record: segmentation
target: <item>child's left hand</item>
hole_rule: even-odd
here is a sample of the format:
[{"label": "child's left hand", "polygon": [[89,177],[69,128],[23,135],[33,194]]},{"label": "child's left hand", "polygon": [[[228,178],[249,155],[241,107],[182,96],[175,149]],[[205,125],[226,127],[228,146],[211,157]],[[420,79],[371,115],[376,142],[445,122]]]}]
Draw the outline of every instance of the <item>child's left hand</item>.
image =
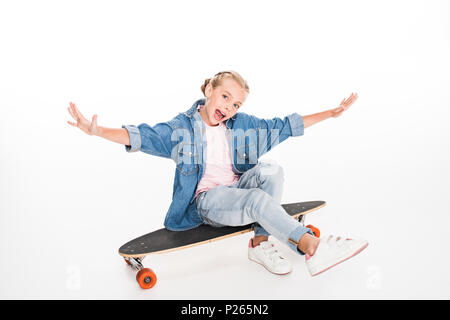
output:
[{"label": "child's left hand", "polygon": [[340,104],[340,106],[334,109],[332,109],[332,117],[336,117],[335,118],[339,116],[345,111],[357,100],[358,96],[358,94],[356,93],[352,93],[350,97],[347,99],[344,98]]}]

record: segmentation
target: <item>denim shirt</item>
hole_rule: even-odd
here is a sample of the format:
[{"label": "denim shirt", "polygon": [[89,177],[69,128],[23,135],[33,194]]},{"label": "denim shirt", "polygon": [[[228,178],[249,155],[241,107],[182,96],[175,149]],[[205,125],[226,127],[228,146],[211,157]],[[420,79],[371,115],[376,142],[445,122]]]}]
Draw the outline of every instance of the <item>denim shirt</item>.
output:
[{"label": "denim shirt", "polygon": [[[203,175],[206,161],[206,147],[205,124],[197,110],[198,106],[206,104],[204,98],[196,101],[187,111],[180,113],[171,120],[150,126],[144,122],[138,125],[122,125],[128,132],[131,144],[124,147],[127,152],[141,151],[148,154],[172,159],[176,165],[173,188],[172,201],[165,218],[164,225],[168,230],[177,231],[190,229],[204,223],[196,209],[194,198],[197,185]],[[290,137],[303,135],[304,131],[303,117],[298,114],[294,113],[283,118],[261,119],[243,112],[239,112],[226,121],[226,133],[230,143],[233,171],[239,176],[256,165],[259,158],[279,143]]]}]

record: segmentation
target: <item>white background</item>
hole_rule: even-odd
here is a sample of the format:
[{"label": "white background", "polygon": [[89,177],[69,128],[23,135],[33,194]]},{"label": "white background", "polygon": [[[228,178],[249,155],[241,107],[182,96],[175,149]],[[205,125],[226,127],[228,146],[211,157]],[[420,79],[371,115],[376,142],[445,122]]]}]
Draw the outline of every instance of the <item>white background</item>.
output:
[{"label": "white background", "polygon": [[[450,263],[448,249],[450,171],[449,167],[450,71],[450,2],[443,1],[188,1],[3,1],[0,5],[0,263],[0,298],[124,299],[320,299],[331,298],[382,299],[450,298]],[[175,166],[172,161],[138,152],[127,154],[123,145],[88,135],[69,125],[68,101],[74,101],[88,119],[98,113],[98,125],[117,128],[124,124],[156,123],[169,120],[190,107],[195,100],[203,97],[200,87],[205,79],[227,69],[238,71],[249,83],[251,93],[241,110],[259,117],[282,117],[296,111],[303,116],[335,107],[353,92],[360,94],[356,103],[339,118],[327,120],[307,129],[304,136],[289,139],[264,156],[280,163],[286,175],[283,203],[326,199],[327,206],[306,219],[320,228],[322,233],[366,238],[370,244],[360,255],[315,278],[309,277],[303,258],[279,244],[294,265],[293,273],[277,277],[246,258],[249,234],[163,255],[150,256],[143,262],[158,274],[158,282],[152,290],[141,290],[135,281],[135,275],[116,252],[124,242],[163,226],[163,220],[170,203]]]}]

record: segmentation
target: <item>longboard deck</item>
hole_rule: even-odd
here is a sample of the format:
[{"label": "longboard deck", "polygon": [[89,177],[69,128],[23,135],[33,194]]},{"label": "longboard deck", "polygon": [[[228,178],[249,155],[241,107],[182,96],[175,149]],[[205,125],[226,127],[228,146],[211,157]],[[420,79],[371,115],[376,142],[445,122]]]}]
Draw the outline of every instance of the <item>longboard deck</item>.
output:
[{"label": "longboard deck", "polygon": [[[171,231],[165,228],[160,229],[137,238],[128,242],[119,248],[119,254],[124,257],[137,258],[145,256],[149,254],[165,253],[223,239],[229,237],[250,232],[252,224],[241,226],[214,227],[204,224],[193,229],[182,231]],[[304,215],[314,211],[326,205],[326,201],[309,201],[307,202],[302,202],[286,204],[281,204],[286,212],[295,218],[301,215]]]}]

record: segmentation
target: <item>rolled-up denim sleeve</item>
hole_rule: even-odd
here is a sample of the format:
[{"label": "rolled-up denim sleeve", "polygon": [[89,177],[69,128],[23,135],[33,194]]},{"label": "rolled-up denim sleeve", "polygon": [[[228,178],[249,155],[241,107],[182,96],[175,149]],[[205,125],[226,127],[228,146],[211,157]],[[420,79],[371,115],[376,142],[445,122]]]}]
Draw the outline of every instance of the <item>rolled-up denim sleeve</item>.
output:
[{"label": "rolled-up denim sleeve", "polygon": [[130,139],[130,145],[125,145],[125,151],[130,152],[141,151],[148,154],[166,158],[171,158],[171,153],[172,145],[171,136],[173,131],[171,126],[166,121],[152,126],[145,123],[142,123],[137,126],[133,125],[122,125],[128,132]]},{"label": "rolled-up denim sleeve", "polygon": [[297,113],[293,113],[293,114],[287,116],[287,117],[289,121],[291,132],[291,136],[300,136],[304,134],[304,126],[303,117]]},{"label": "rolled-up denim sleeve", "polygon": [[134,125],[122,125],[122,128],[125,128],[128,132],[130,140],[130,145],[125,145],[125,150],[128,152],[132,152],[139,151],[141,148],[141,137],[139,129]]}]

